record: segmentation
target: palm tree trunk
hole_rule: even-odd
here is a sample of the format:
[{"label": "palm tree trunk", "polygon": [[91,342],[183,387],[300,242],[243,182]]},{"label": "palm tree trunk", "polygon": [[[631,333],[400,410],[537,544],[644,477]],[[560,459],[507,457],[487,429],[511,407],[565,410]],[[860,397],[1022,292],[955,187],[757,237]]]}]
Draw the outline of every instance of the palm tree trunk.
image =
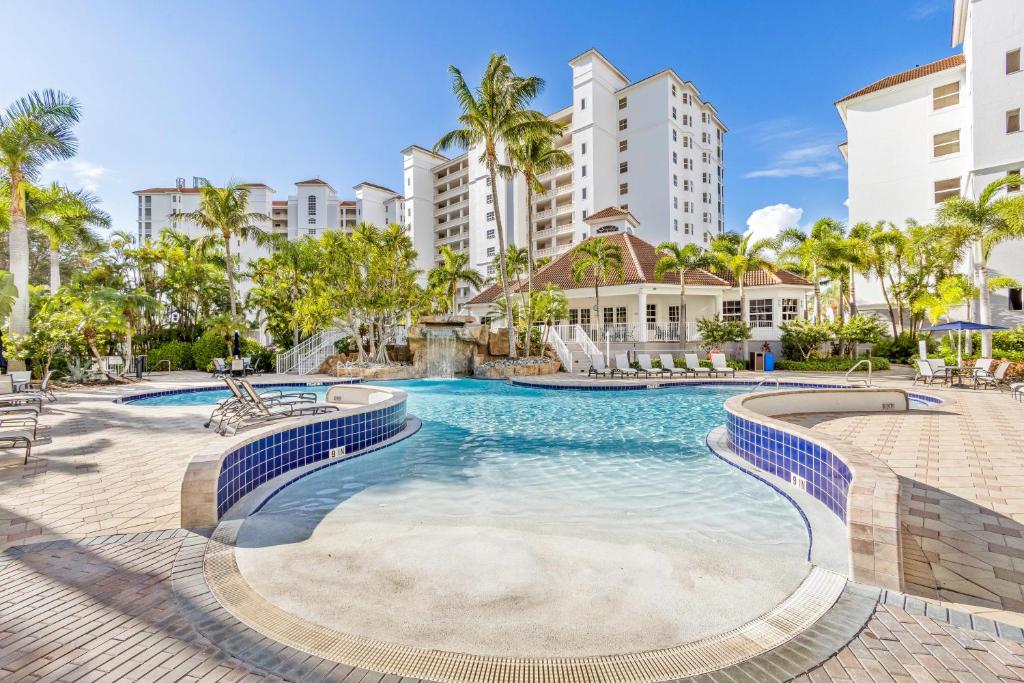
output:
[{"label": "palm tree trunk", "polygon": [[223,233],[225,248],[226,270],[231,312],[232,317],[237,316],[237,307],[235,290],[233,260],[230,243],[231,243],[231,236],[229,232]]},{"label": "palm tree trunk", "polygon": [[51,240],[49,252],[50,272],[50,289],[51,293],[57,292],[61,285],[60,260],[59,245]]},{"label": "palm tree trunk", "polygon": [[685,270],[681,270],[680,273],[681,284],[680,289],[680,340],[684,350],[687,339],[687,319],[686,312],[685,289],[685,285],[682,281],[685,274]]},{"label": "palm tree trunk", "polygon": [[815,324],[820,324],[821,320],[821,295],[817,264],[814,264],[812,268],[813,287],[814,295],[814,320]]},{"label": "palm tree trunk", "polygon": [[850,266],[849,275],[850,280],[849,295],[850,317],[858,315],[858,311],[856,301],[855,274],[853,266]]},{"label": "palm tree trunk", "polygon": [[514,323],[511,299],[508,286],[505,247],[505,240],[501,218],[496,169],[496,162],[492,155],[487,163],[492,193],[496,227],[499,241],[499,274],[504,298],[509,339],[509,358],[517,358],[517,338]]},{"label": "palm tree trunk", "polygon": [[533,291],[532,278],[534,268],[533,219],[533,200],[532,177],[528,174],[524,174],[527,188],[527,203],[528,257],[527,272],[529,305],[527,307],[527,321],[525,347],[525,355],[530,356],[531,348],[533,315],[532,302],[532,295]]},{"label": "palm tree trunk", "polygon": [[[979,308],[978,312],[979,322],[983,324],[991,324],[991,302],[988,284],[988,277],[987,260],[983,255],[978,264],[978,268]],[[981,331],[981,356],[984,358],[992,358],[992,334],[991,330]]]},{"label": "palm tree trunk", "polygon": [[880,275],[879,280],[881,289],[889,314],[894,338],[898,336],[895,312],[889,296],[887,288],[885,284],[884,276]]},{"label": "palm tree trunk", "polygon": [[[743,276],[737,278],[739,285],[739,292],[741,311],[741,322],[749,328],[749,317],[746,302],[746,295],[743,283],[746,274],[741,275]],[[742,356],[739,360],[745,360],[749,353],[749,348],[748,339],[744,339],[742,343]]]},{"label": "palm tree trunk", "polygon": [[20,175],[14,174],[10,180],[11,189],[10,198],[11,221],[9,237],[9,265],[17,295],[10,317],[9,324],[10,331],[15,334],[29,334],[29,256],[28,227],[22,204],[22,185]]}]

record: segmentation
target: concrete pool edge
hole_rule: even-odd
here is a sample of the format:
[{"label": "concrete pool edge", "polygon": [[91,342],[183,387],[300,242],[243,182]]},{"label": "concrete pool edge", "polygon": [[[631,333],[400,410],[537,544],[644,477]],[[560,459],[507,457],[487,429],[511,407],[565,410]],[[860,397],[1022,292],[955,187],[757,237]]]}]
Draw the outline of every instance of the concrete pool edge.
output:
[{"label": "concrete pool edge", "polygon": [[[226,389],[225,384],[212,384],[142,392],[123,396],[113,400],[113,404],[130,405],[148,399],[166,396],[221,391]],[[359,384],[364,381],[360,378],[341,378],[309,381],[281,382],[252,382],[252,386],[257,389],[291,388]]]}]

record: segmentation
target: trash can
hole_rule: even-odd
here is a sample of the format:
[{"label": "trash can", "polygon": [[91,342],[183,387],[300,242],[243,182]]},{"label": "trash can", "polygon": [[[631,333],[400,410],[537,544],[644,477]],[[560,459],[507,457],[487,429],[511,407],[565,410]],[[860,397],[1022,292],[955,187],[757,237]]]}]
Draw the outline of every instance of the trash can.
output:
[{"label": "trash can", "polygon": [[143,375],[146,369],[146,365],[147,359],[146,355],[140,355],[134,357],[135,371],[136,378],[141,379],[143,378]]},{"label": "trash can", "polygon": [[749,365],[752,370],[757,371],[764,371],[765,355],[763,352],[750,352]]},{"label": "trash can", "polygon": [[774,371],[774,353],[765,353],[764,356],[764,371]]}]

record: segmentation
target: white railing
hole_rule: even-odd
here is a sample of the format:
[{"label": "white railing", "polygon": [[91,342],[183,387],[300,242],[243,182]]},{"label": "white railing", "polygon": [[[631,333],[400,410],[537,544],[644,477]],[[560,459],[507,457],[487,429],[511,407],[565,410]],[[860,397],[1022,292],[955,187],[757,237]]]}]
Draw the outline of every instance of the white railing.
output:
[{"label": "white railing", "polygon": [[[547,340],[555,350],[559,359],[566,371],[571,373],[573,371],[572,354],[554,326],[547,331]],[[545,325],[539,326],[542,338],[545,333]]]},{"label": "white railing", "polygon": [[288,351],[277,355],[276,360],[277,373],[308,374],[317,370],[327,357],[336,353],[334,345],[337,340],[344,336],[344,331],[338,328],[331,328],[313,335]]},{"label": "white railing", "polygon": [[[651,342],[658,341],[682,341],[680,334],[682,327],[679,322],[659,322],[653,323],[647,322],[646,327],[647,336],[646,340]],[[701,338],[695,321],[688,321],[686,324],[686,341],[696,341]]]},{"label": "white railing", "polygon": [[579,324],[570,326],[573,341],[579,344],[588,355],[599,353],[599,349],[593,341],[590,335]]},{"label": "white railing", "polygon": [[468,200],[461,200],[463,201],[448,204],[442,207],[436,208],[434,212],[435,217],[439,216],[459,210],[468,206]]}]

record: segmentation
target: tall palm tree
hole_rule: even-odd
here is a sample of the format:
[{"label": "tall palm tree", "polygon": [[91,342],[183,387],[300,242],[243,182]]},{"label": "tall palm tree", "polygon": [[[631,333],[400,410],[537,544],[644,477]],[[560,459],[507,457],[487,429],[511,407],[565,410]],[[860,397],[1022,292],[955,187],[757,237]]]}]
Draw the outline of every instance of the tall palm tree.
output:
[{"label": "tall palm tree", "polygon": [[666,242],[658,245],[657,250],[662,256],[656,264],[654,273],[656,278],[662,279],[669,273],[678,273],[680,284],[680,340],[685,344],[687,336],[686,290],[685,271],[709,267],[712,263],[711,255],[704,248],[692,243],[683,245],[673,242]]},{"label": "tall palm tree", "polygon": [[[746,302],[745,281],[747,274],[758,271],[770,272],[776,267],[770,253],[776,244],[776,240],[766,239],[752,240],[750,234],[742,236],[736,233],[726,233],[714,239],[711,245],[711,256],[720,271],[728,273],[735,279],[739,295],[741,321],[749,326],[749,314]],[[744,357],[747,353],[748,343],[744,340]]]},{"label": "tall palm tree", "polygon": [[[960,197],[947,200],[939,210],[937,216],[941,225],[952,227],[958,237],[967,237],[974,245],[975,284],[979,295],[979,322],[991,325],[991,302],[989,284],[988,263],[994,248],[1005,241],[1024,238],[1024,211],[1021,207],[1024,199],[1005,197],[995,198],[996,192],[1009,185],[1021,185],[1021,175],[1010,175],[992,182],[983,189],[977,200]],[[992,331],[983,331],[981,336],[983,357],[990,357],[992,353]]]},{"label": "tall palm tree", "polygon": [[841,261],[844,230],[841,222],[830,218],[822,218],[815,222],[808,234],[796,227],[782,230],[776,239],[776,247],[782,261],[793,265],[799,270],[809,276],[813,285],[814,309],[814,323],[821,323],[822,301],[821,285],[822,281],[821,271]]},{"label": "tall palm tree", "polygon": [[480,273],[469,266],[469,256],[465,253],[456,252],[446,246],[440,247],[442,262],[428,273],[428,285],[437,291],[444,292],[450,303],[450,314],[454,315],[457,311],[456,301],[458,286],[464,283],[479,288],[483,286],[484,280]]},{"label": "tall palm tree", "polygon": [[210,243],[218,244],[224,248],[225,262],[232,319],[237,317],[237,295],[235,283],[235,266],[232,251],[232,239],[253,239],[259,246],[271,246],[271,234],[263,229],[259,224],[266,224],[271,219],[266,214],[248,211],[249,189],[233,181],[221,189],[206,182],[200,189],[200,208],[196,211],[173,214],[169,217],[173,223],[191,222],[203,229],[206,233],[197,240],[197,248],[203,249]]},{"label": "tall palm tree", "polygon": [[595,294],[594,317],[597,321],[598,329],[603,325],[600,306],[599,288],[602,283],[606,284],[619,283],[624,279],[623,256],[621,248],[604,237],[595,237],[582,242],[573,250],[574,258],[571,268],[572,277],[577,284],[582,284],[588,277],[593,278],[593,282]]},{"label": "tall palm tree", "polygon": [[13,333],[26,334],[30,330],[28,293],[29,265],[28,228],[25,207],[26,185],[36,180],[43,166],[49,161],[71,158],[77,152],[77,141],[72,129],[80,116],[80,106],[77,100],[59,91],[45,90],[40,92],[34,91],[19,99],[0,115],[0,173],[9,185],[10,207],[9,257],[11,271],[18,296],[10,318],[10,328]]},{"label": "tall palm tree", "polygon": [[[510,67],[506,55],[492,54],[479,86],[475,89],[469,88],[459,68],[448,66],[452,77],[452,88],[461,110],[457,120],[460,127],[443,135],[434,146],[435,152],[456,148],[470,149],[480,147],[480,161],[487,170],[492,194],[496,228],[499,244],[499,276],[504,298],[507,320],[513,320],[505,260],[505,236],[502,222],[497,180],[499,172],[501,150],[518,141],[530,137],[551,137],[561,130],[560,126],[538,111],[527,109],[528,103],[543,89],[544,81],[536,76],[525,77],[517,76]],[[517,354],[514,328],[510,326],[510,356],[514,358]]]},{"label": "tall palm tree", "polygon": [[50,279],[50,291],[54,292],[61,286],[60,257],[61,247],[73,244],[92,249],[100,247],[100,238],[92,231],[94,227],[109,227],[111,223],[109,215],[98,208],[99,199],[85,190],[72,191],[56,182],[45,188],[31,188],[27,194],[26,210],[29,227],[45,236],[49,243]]}]

